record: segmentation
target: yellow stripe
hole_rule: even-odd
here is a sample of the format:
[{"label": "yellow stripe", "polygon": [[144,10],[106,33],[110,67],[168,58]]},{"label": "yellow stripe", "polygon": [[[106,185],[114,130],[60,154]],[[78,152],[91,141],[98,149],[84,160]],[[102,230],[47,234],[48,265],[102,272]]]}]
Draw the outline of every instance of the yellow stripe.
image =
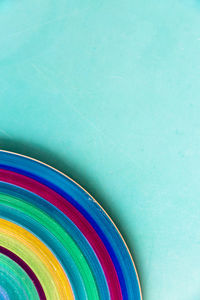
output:
[{"label": "yellow stripe", "polygon": [[13,252],[20,257],[29,265],[36,275],[40,281],[43,287],[45,293],[48,300],[74,300],[73,292],[70,285],[69,281],[62,267],[56,258],[50,250],[36,237],[28,231],[21,227],[9,221],[0,218],[0,245],[1,245]]}]

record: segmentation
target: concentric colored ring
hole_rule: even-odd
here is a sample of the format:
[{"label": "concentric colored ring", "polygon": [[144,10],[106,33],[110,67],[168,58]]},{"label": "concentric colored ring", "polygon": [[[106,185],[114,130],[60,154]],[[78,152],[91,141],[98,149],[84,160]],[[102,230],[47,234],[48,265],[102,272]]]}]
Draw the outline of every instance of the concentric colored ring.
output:
[{"label": "concentric colored ring", "polygon": [[[45,213],[32,205],[26,202],[22,201],[18,198],[0,194],[0,202],[1,206],[0,217],[13,221],[14,219],[16,223],[33,232],[47,245],[51,248],[60,261],[62,261],[63,267],[68,275],[69,273],[69,280],[71,277],[71,272],[68,272],[69,266],[70,264],[70,271],[72,267],[73,260],[79,269],[84,282],[87,293],[89,299],[99,299],[98,293],[95,281],[92,273],[89,267],[85,258],[82,254],[81,251],[73,240],[62,227]],[[75,276],[76,280],[77,278],[76,273],[72,278],[72,282]],[[68,253],[71,255],[72,259],[70,261]]]},{"label": "concentric colored ring", "polygon": [[[106,299],[117,300],[128,299],[137,300],[142,299],[138,276],[131,256],[120,234],[110,219],[103,210],[89,194],[73,181],[56,170],[33,159],[5,151],[0,151],[0,223],[2,227],[0,231],[0,245],[13,252],[26,262],[38,278],[45,293],[46,299],[53,299],[49,289],[54,289],[54,299],[86,299],[90,300]],[[41,256],[40,249],[45,249],[48,254],[48,260],[56,264],[56,272],[51,272],[51,268],[43,268],[46,262]],[[33,240],[41,245],[38,251],[29,242]],[[19,239],[21,252],[17,251]],[[10,227],[14,233],[11,234]],[[35,260],[29,259],[33,256]],[[31,238],[28,242],[27,237]]]},{"label": "concentric colored ring", "polygon": [[48,299],[56,300],[65,299],[73,300],[74,299],[72,290],[67,277],[62,267],[56,258],[46,246],[37,238],[29,232],[21,227],[9,221],[0,218],[0,240],[3,247],[8,249],[24,260],[33,270],[43,284],[43,287]]},{"label": "concentric colored ring", "polygon": [[[1,284],[0,295],[0,299],[9,299],[14,298],[17,300],[22,300],[26,299],[35,300],[39,300],[38,294],[33,282],[26,272],[14,261],[16,260],[12,260],[13,256],[8,254],[12,253],[6,249],[2,247],[1,246],[0,251],[2,250],[1,254],[0,255],[0,280]],[[7,287],[9,284],[9,290]]]},{"label": "concentric colored ring", "polygon": [[[27,273],[27,277],[31,280],[32,280],[33,284],[34,284],[37,291],[37,294],[33,294],[33,298],[34,300],[38,299],[38,295],[39,297],[39,299],[46,300],[46,297],[43,289],[40,282],[35,274],[29,266],[18,256],[6,248],[0,246],[0,253],[9,258],[10,258],[10,260],[9,264],[15,263],[24,270],[25,273]],[[24,274],[20,276],[23,278],[23,281],[25,276]]]}]

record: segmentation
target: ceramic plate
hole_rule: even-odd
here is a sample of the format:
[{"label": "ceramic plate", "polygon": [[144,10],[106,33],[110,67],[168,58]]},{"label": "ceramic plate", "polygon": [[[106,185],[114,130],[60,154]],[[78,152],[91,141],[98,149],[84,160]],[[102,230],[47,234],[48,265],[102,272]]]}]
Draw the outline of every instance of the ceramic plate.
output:
[{"label": "ceramic plate", "polygon": [[67,176],[43,163],[27,157],[6,151],[0,151],[0,283],[0,299],[54,299],[123,300],[140,300],[142,297],[138,278],[135,266],[127,247],[118,230],[106,213],[94,199],[81,187]]}]

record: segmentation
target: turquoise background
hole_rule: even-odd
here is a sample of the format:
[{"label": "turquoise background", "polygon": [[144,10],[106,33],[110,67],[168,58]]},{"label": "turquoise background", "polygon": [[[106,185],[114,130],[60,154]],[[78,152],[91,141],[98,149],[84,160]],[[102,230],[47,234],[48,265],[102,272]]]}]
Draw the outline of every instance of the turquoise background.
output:
[{"label": "turquoise background", "polygon": [[144,299],[181,300],[197,300],[200,296],[200,182],[200,2],[196,0],[170,0],[166,1],[126,0],[76,0],[42,0],[26,1],[0,0],[0,148],[28,155],[48,163],[69,175],[87,189],[109,213],[125,238],[133,256],[140,276]]}]

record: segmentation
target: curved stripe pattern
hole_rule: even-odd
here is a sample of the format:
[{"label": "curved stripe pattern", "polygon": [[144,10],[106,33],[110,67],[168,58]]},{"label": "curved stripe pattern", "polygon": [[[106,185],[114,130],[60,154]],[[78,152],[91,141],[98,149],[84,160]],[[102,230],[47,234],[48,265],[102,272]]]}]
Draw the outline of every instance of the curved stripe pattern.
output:
[{"label": "curved stripe pattern", "polygon": [[[9,265],[10,263],[12,268],[12,262],[14,265],[16,270],[17,266],[13,263],[17,263],[15,264],[19,265],[18,272],[20,272],[22,273],[22,271],[20,271],[20,267],[22,268],[27,275],[27,280],[31,279],[33,284],[34,284],[37,291],[37,293],[36,294],[33,290],[29,295],[29,298],[27,299],[39,299],[46,300],[46,297],[43,289],[40,282],[35,274],[29,266],[18,256],[9,250],[1,246],[0,247],[0,255],[8,256],[7,257],[11,259],[9,260],[7,265],[10,269]],[[22,275],[21,273],[19,277],[23,278],[23,282],[24,286],[28,285],[31,286],[31,284],[24,282],[24,279],[26,276],[24,273]],[[2,264],[0,264],[0,269],[1,267],[2,272],[4,272],[4,268],[2,268]],[[15,271],[11,273],[13,273],[16,271],[14,270]],[[1,283],[3,280],[2,278]]]},{"label": "curved stripe pattern", "polygon": [[[31,289],[27,287],[27,292],[37,292],[38,299],[56,299],[121,300],[138,300],[142,299],[138,276],[131,256],[120,234],[111,220],[93,198],[83,189],[69,178],[52,168],[33,159],[5,151],[0,151],[0,252],[7,261],[11,261],[28,276],[32,284]],[[10,291],[10,283],[0,285],[0,296],[4,299],[17,299],[13,292],[7,291],[6,286]],[[19,274],[15,276],[16,282],[20,282]],[[5,263],[1,263],[3,269],[7,268]]]},{"label": "curved stripe pattern", "polygon": [[[0,256],[0,280],[1,284],[0,293],[0,299],[6,299],[6,298],[10,299],[12,294],[15,298],[15,299],[20,300],[28,299],[33,300],[39,300],[39,299],[36,288],[26,272],[14,261],[7,256],[1,253]],[[7,288],[9,285],[9,289]]]}]

